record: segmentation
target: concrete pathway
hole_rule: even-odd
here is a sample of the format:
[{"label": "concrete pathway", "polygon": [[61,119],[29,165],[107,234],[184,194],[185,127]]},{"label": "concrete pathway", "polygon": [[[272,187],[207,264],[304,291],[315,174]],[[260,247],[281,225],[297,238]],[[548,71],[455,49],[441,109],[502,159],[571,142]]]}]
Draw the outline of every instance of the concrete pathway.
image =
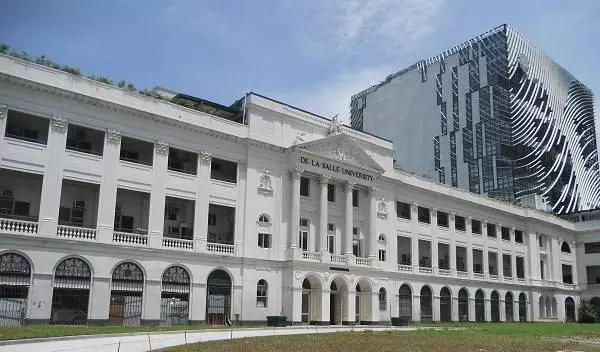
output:
[{"label": "concrete pathway", "polygon": [[340,326],[330,327],[321,327],[311,326],[307,327],[265,328],[229,330],[204,330],[152,333],[148,334],[144,333],[107,335],[91,335],[72,337],[60,337],[35,341],[27,340],[4,342],[0,346],[0,352],[8,351],[29,352],[120,352],[140,352],[189,343],[231,339],[236,338],[265,336],[339,332],[371,330],[376,331],[392,330],[404,331],[413,330],[417,328],[394,328],[378,326],[344,327]]}]

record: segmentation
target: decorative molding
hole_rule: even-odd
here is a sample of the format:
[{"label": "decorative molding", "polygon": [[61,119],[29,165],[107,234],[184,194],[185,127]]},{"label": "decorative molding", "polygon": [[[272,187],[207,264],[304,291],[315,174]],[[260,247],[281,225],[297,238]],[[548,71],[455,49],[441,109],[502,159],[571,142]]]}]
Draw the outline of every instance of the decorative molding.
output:
[{"label": "decorative molding", "polygon": [[344,181],[343,187],[345,192],[352,192],[356,183],[351,181],[346,181],[345,183]]},{"label": "decorative molding", "polygon": [[167,142],[163,141],[156,141],[155,144],[155,149],[157,154],[162,155],[167,155],[169,150],[169,146]]},{"label": "decorative molding", "polygon": [[261,178],[260,176],[258,190],[262,192],[267,194],[271,194],[273,193],[272,182],[271,172],[269,169],[265,169],[261,171],[262,173]]},{"label": "decorative molding", "polygon": [[296,167],[297,168],[290,169],[289,172],[290,176],[295,179],[299,179],[304,171],[303,169]]},{"label": "decorative molding", "polygon": [[471,226],[472,221],[472,217],[468,216],[466,220],[467,226]]},{"label": "decorative molding", "polygon": [[55,132],[59,133],[63,133],[66,131],[67,127],[67,120],[64,118],[59,117],[53,115],[50,122],[52,130]]},{"label": "decorative molding", "polygon": [[418,206],[415,202],[411,202],[411,211],[416,211],[418,210]]},{"label": "decorative molding", "polygon": [[205,151],[201,151],[199,154],[201,163],[204,164],[210,164],[210,163],[212,159],[212,154],[209,152]]},{"label": "decorative molding", "polygon": [[107,129],[106,135],[107,141],[112,144],[118,145],[120,143],[121,139],[121,132],[115,129],[109,129],[108,131]]},{"label": "decorative molding", "polygon": [[384,200],[383,198],[379,200],[377,206],[377,217],[383,219],[387,219],[388,212],[387,211],[387,205],[385,202],[385,198]]},{"label": "decorative molding", "polygon": [[432,208],[431,211],[431,216],[437,216],[437,210],[436,208]]},{"label": "decorative molding", "polygon": [[336,115],[332,117],[329,126],[329,134],[335,134],[342,133],[343,127],[341,121],[338,117],[338,114],[336,114]]},{"label": "decorative molding", "polygon": [[325,175],[319,175],[317,178],[318,183],[322,185],[324,184],[328,184],[331,179],[331,176]]},{"label": "decorative molding", "polygon": [[2,120],[6,118],[8,113],[8,106],[6,104],[2,104],[1,106],[0,104],[0,120]]},{"label": "decorative molding", "polygon": [[237,162],[239,166],[243,168],[247,167],[248,164],[247,160],[240,160]]},{"label": "decorative molding", "polygon": [[367,192],[369,197],[375,197],[377,194],[377,188],[374,186],[370,186],[369,188],[368,186]]}]

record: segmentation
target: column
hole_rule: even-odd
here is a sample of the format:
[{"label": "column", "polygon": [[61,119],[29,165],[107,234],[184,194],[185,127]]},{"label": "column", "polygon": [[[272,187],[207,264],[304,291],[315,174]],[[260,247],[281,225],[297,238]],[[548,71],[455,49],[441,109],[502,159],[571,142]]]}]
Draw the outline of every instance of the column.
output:
[{"label": "column", "polygon": [[456,254],[456,244],[454,236],[453,235],[450,239],[449,248],[449,253],[450,267],[452,277],[457,275],[456,264],[457,257]]},{"label": "column", "polygon": [[420,301],[420,293],[418,292],[413,292],[412,311],[412,321],[415,322],[420,322],[421,318]]},{"label": "column", "polygon": [[549,262],[552,266],[552,280],[556,282],[562,283],[562,269],[560,257],[561,253],[560,251],[560,247],[558,239],[554,237],[550,237],[551,256]]},{"label": "column", "polygon": [[486,295],[484,302],[485,303],[484,310],[485,318],[484,316],[484,321],[489,322],[491,321],[491,300],[489,295]]},{"label": "column", "polygon": [[48,134],[47,151],[49,158],[44,172],[41,195],[39,221],[39,234],[43,236],[48,236],[52,237],[56,236],[62,186],[63,162],[66,143],[67,120],[56,116],[52,116],[50,122],[50,126]]},{"label": "column", "polygon": [[353,248],[352,244],[353,238],[352,230],[353,226],[353,215],[352,196],[353,190],[355,183],[347,181],[344,184],[344,189],[346,198],[345,217],[345,224],[344,231],[345,229],[344,242],[345,245],[344,250],[344,255],[353,255]]},{"label": "column", "polygon": [[327,227],[328,213],[328,185],[331,177],[324,175],[320,175],[318,178],[318,182],[320,185],[320,212],[319,233],[318,250],[322,253],[321,258],[327,257],[324,255],[327,251],[327,241],[328,231]]},{"label": "column", "polygon": [[501,322],[505,322],[506,321],[506,317],[505,298],[505,293],[501,293],[499,305],[499,318]]},{"label": "column", "polygon": [[[46,324],[50,321],[52,304],[53,294],[52,282],[53,278],[53,273],[44,273],[32,272],[32,283],[29,289],[29,294],[30,304],[27,310],[27,321],[33,323],[42,323]],[[46,268],[47,272],[51,270],[51,268]]]},{"label": "column", "polygon": [[[370,309],[370,315],[369,320],[373,324],[380,324],[381,321],[389,321],[389,316],[381,316],[381,312],[379,308],[379,292],[373,288],[373,292],[369,293],[365,293],[365,295],[371,294],[371,300],[370,298],[371,305],[367,308]],[[390,309],[391,307],[387,306],[389,302],[386,302],[386,308]],[[387,314],[387,309],[386,311],[382,311]]]},{"label": "column", "polygon": [[413,233],[411,239],[411,252],[412,266],[412,270],[415,274],[419,272],[419,240],[417,235]]},{"label": "column", "polygon": [[516,256],[513,249],[513,251],[511,253],[511,268],[512,280],[515,281],[516,281],[517,276],[516,263]]},{"label": "column", "polygon": [[534,285],[538,284],[541,279],[540,257],[539,254],[539,246],[537,238],[537,234],[534,232],[528,232],[528,239],[527,243],[528,249],[528,255],[526,260],[529,264],[529,271],[528,273],[531,279],[531,284]]},{"label": "column", "polygon": [[440,322],[441,320],[440,299],[440,295],[434,293],[432,296],[432,320],[435,324],[435,322]]},{"label": "column", "polygon": [[456,296],[452,296],[451,299],[451,320],[456,322],[459,321],[459,316],[458,301],[458,297]]},{"label": "column", "polygon": [[121,133],[116,130],[107,130],[106,135],[102,160],[103,168],[103,175],[100,187],[98,214],[98,242],[112,243],[117,193],[117,180],[118,176],[117,172],[108,172],[113,169],[118,165],[120,157],[120,151]]},{"label": "column", "polygon": [[288,238],[288,248],[297,248],[298,246],[297,236],[299,235],[300,207],[300,180],[303,170],[299,168],[295,168],[289,171],[292,178],[291,212],[290,227],[290,232]]},{"label": "column", "polygon": [[433,237],[431,241],[431,256],[432,272],[433,276],[438,274],[439,256],[438,249],[439,251],[439,246],[438,242],[437,237]]},{"label": "column", "polygon": [[[475,300],[474,296],[470,296],[469,299],[468,309],[469,313],[469,321],[472,322],[476,321],[475,310]],[[473,295],[475,294],[473,293],[472,293]]]},{"label": "column", "polygon": [[161,288],[162,282],[159,280],[148,280],[148,278],[145,282],[144,296],[144,307],[141,321],[141,325],[158,325],[160,321],[160,306]]},{"label": "column", "polygon": [[111,293],[110,277],[94,277],[93,285],[90,288],[90,295],[93,299],[88,315],[88,323],[95,324],[103,324],[109,321],[109,313]]},{"label": "column", "polygon": [[485,280],[489,280],[489,253],[487,245],[484,244],[483,251],[483,256],[482,261],[484,276]]},{"label": "column", "polygon": [[504,276],[503,263],[503,253],[499,246],[497,254],[497,258],[498,266],[497,264],[498,272],[498,279],[502,281]]},{"label": "column", "polygon": [[[199,154],[198,161],[197,184],[195,206],[194,235],[194,248],[196,252],[205,250],[206,246],[208,229],[209,197],[210,171],[210,167],[212,159],[212,154],[206,151],[201,151]],[[233,240],[237,241],[237,237]]]},{"label": "column", "polygon": [[348,325],[352,324],[356,322],[356,293],[355,289],[348,289],[348,294],[347,305],[345,315],[343,315],[343,319],[342,324],[344,325]]},{"label": "column", "polygon": [[[0,107],[0,138],[3,138],[5,135],[6,124],[7,122],[8,106],[5,104],[1,104]],[[0,156],[4,154],[3,153],[2,150],[5,144],[0,139]]]},{"label": "column", "polygon": [[189,324],[195,324],[204,323],[206,318],[205,316],[206,310],[206,284],[203,282],[193,282],[191,289],[192,290],[189,302]]},{"label": "column", "polygon": [[322,289],[321,292],[321,302],[320,306],[321,310],[320,315],[320,322],[317,322],[318,325],[330,325],[330,308],[331,300],[330,295],[331,291],[328,289]]},{"label": "column", "polygon": [[377,217],[377,206],[376,193],[377,191],[375,187],[371,186],[368,190],[368,194],[370,202],[369,221],[369,252],[368,257],[375,261],[377,260],[378,254],[378,249],[377,240],[378,238],[376,225]]},{"label": "column", "polygon": [[[578,271],[577,262],[577,246],[576,248],[577,243],[574,241],[569,243],[571,249],[572,261],[572,276],[573,284],[575,285],[575,289],[581,289],[578,287],[579,283]],[[576,309],[576,313],[578,312]]]},{"label": "column", "polygon": [[169,147],[167,143],[162,141],[156,141],[154,150],[152,176],[152,188],[150,198],[149,221],[149,227],[148,231],[149,239],[149,247],[154,248],[158,248],[162,247],[162,240],[164,229],[165,199],[165,185],[167,177],[168,159],[168,155]]}]

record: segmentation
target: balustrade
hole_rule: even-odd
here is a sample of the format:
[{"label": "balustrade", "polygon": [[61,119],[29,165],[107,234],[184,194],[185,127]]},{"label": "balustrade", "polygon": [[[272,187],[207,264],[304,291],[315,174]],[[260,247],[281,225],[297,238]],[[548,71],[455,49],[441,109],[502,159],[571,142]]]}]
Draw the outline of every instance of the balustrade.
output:
[{"label": "balustrade", "polygon": [[4,218],[0,218],[0,232],[20,233],[31,234],[37,234],[38,230],[38,223],[36,222]]},{"label": "balustrade", "polygon": [[163,237],[162,246],[166,248],[170,248],[188,250],[192,250],[193,248],[193,240],[180,239],[176,238]]},{"label": "balustrade", "polygon": [[58,225],[57,230],[57,236],[77,239],[90,240],[96,240],[97,230],[94,228],[89,228],[83,227],[62,225]]},{"label": "balustrade", "polygon": [[207,251],[212,253],[226,255],[233,255],[234,253],[234,245],[227,244],[215,243],[208,242],[206,248]]},{"label": "balustrade", "polygon": [[117,232],[116,230],[113,234],[113,242],[117,243],[137,245],[146,246],[148,243],[148,236],[144,234],[139,234],[123,232]]}]

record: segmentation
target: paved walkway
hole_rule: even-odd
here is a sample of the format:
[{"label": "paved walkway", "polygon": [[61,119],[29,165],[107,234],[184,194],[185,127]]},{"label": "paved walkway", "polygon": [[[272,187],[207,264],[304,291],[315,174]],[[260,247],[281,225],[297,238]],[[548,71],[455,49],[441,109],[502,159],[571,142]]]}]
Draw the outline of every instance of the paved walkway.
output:
[{"label": "paved walkway", "polygon": [[412,330],[416,328],[394,328],[378,326],[346,327],[320,327],[313,326],[307,327],[265,328],[230,330],[200,330],[183,332],[157,333],[146,334],[142,333],[113,335],[109,336],[96,335],[62,338],[58,338],[42,341],[31,342],[23,341],[13,344],[0,345],[0,352],[8,351],[29,352],[106,352],[140,352],[173,346],[189,343],[231,339],[236,338],[264,336],[324,333],[371,330],[376,331],[391,330]]}]

